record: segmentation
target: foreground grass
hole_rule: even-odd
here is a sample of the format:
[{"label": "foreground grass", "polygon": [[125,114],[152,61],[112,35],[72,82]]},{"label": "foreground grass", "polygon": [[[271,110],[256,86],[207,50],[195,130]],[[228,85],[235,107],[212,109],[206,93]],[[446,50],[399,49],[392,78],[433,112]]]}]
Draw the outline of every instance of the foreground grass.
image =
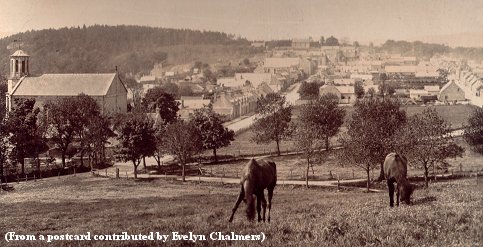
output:
[{"label": "foreground grass", "polygon": [[103,234],[127,232],[131,234],[147,233],[151,231],[168,234],[174,231],[208,235],[212,232],[220,231],[241,234],[257,234],[264,232],[267,239],[261,245],[282,246],[292,245],[329,246],[476,246],[482,243],[483,196],[481,184],[476,186],[476,179],[462,180],[432,184],[429,190],[416,190],[413,205],[389,208],[387,193],[362,193],[358,190],[339,192],[327,189],[306,189],[278,186],[275,191],[271,223],[248,223],[244,218],[244,205],[242,204],[232,224],[226,222],[238,191],[237,186],[226,186],[206,184],[182,184],[172,181],[157,180],[148,182],[95,178],[85,175],[61,179],[52,179],[17,185],[14,192],[0,194],[1,234],[0,246],[96,246],[217,245],[252,245],[261,243],[248,241],[200,241],[195,243],[183,241],[157,242],[56,242],[52,243],[38,242],[15,242],[6,243],[3,237],[6,231],[14,231],[21,234],[82,234],[89,231],[93,234]]}]

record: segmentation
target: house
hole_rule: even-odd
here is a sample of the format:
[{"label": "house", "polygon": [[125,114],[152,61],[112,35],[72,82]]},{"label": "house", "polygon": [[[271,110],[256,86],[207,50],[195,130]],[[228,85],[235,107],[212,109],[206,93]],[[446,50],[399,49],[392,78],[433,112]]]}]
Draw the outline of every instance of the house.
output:
[{"label": "house", "polygon": [[45,74],[38,76],[31,76],[29,73],[29,56],[20,49],[10,56],[10,76],[8,80],[8,90],[6,96],[6,109],[10,112],[16,99],[25,98],[32,98],[36,100],[36,106],[42,107],[46,102],[56,100],[60,98],[66,98],[78,96],[80,94],[85,94],[92,97],[99,104],[100,108],[103,113],[123,113],[127,112],[127,97],[128,89],[122,81],[117,72],[113,73],[71,74]]},{"label": "house", "polygon": [[409,65],[398,65],[396,66],[385,66],[385,72],[389,75],[394,75],[398,74],[406,76],[415,76],[417,68],[417,66]]},{"label": "house", "polygon": [[262,84],[266,84],[275,92],[279,92],[282,88],[284,82],[280,81],[276,75],[269,73],[236,73],[234,77],[229,77],[219,78],[216,83],[220,86],[232,88],[239,88],[249,84],[255,88],[259,87]]},{"label": "house", "polygon": [[266,47],[266,42],[264,41],[255,41],[251,43],[252,48],[253,47],[260,48]]},{"label": "house", "polygon": [[355,79],[359,79],[363,81],[371,80],[373,79],[373,75],[371,74],[366,74],[354,73],[350,75],[350,78]]},{"label": "house", "polygon": [[338,79],[334,79],[334,84],[339,85],[354,85],[356,81],[355,79],[351,78],[336,78]]},{"label": "house", "polygon": [[424,90],[428,92],[429,95],[439,95],[440,91],[440,89],[438,85],[426,85],[425,87],[424,85]]},{"label": "house", "polygon": [[466,99],[465,96],[465,92],[456,84],[454,80],[451,81],[447,83],[442,87],[438,96],[438,100],[441,101],[447,102],[458,101],[462,101]]},{"label": "house", "polygon": [[294,72],[297,70],[300,64],[300,58],[296,57],[272,57],[268,58],[265,58],[265,60],[263,64],[264,72],[267,73],[271,73],[273,74],[283,72],[290,72],[288,73]]},{"label": "house", "polygon": [[351,104],[355,103],[356,99],[355,90],[354,86],[336,86],[337,90],[340,92],[341,96],[340,100],[339,101],[340,104]]},{"label": "house", "polygon": [[409,92],[409,97],[412,99],[417,100],[421,100],[422,98],[420,97],[424,96],[428,96],[431,95],[427,92],[429,91],[418,89],[410,89]]},{"label": "house", "polygon": [[191,117],[195,110],[200,109],[210,104],[210,99],[205,99],[204,100],[202,96],[181,96],[181,99],[176,101],[180,103],[178,114],[182,120],[187,120]]},{"label": "house", "polygon": [[292,42],[292,48],[295,49],[306,49],[310,48],[311,39],[293,39]]},{"label": "house", "polygon": [[214,101],[212,105],[214,112],[225,116],[229,119],[233,119],[247,114],[255,111],[256,107],[256,103],[258,98],[254,93],[249,92],[243,93],[235,91],[222,91],[214,94]]},{"label": "house", "polygon": [[355,90],[353,86],[336,86],[328,84],[325,84],[319,88],[319,92],[320,96],[328,94],[332,94],[336,96],[339,100],[340,105],[341,104],[350,104],[355,103],[356,99]]},{"label": "house", "polygon": [[145,75],[141,77],[138,81],[138,83],[149,83],[154,84],[156,80],[156,77],[152,75],[146,76],[148,75]]}]

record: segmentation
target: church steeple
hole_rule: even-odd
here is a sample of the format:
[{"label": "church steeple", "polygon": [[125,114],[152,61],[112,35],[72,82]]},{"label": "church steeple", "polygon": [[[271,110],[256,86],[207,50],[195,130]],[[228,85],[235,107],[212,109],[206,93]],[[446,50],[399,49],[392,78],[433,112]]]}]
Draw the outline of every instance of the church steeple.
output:
[{"label": "church steeple", "polygon": [[17,51],[13,53],[10,57],[10,78],[13,79],[19,79],[24,76],[29,75],[29,55],[22,50],[17,50]]}]

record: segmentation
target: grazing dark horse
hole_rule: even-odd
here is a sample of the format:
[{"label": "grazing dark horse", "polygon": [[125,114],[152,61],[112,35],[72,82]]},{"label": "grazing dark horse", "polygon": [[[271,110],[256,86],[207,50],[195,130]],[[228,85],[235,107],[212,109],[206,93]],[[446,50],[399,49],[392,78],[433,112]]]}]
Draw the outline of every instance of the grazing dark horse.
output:
[{"label": "grazing dark horse", "polygon": [[384,164],[384,171],[389,191],[390,207],[394,207],[394,201],[393,197],[394,193],[394,182],[398,183],[397,184],[396,197],[397,195],[396,205],[399,206],[400,196],[402,201],[409,205],[410,203],[410,197],[414,189],[413,185],[410,184],[407,180],[407,159],[405,156],[395,153],[391,153],[386,156]]},{"label": "grazing dark horse", "polygon": [[[246,202],[247,206],[246,211],[247,219],[251,221],[255,219],[255,195],[257,199],[257,203],[258,221],[265,220],[265,216],[267,204],[264,194],[264,190],[268,189],[268,222],[270,222],[270,214],[273,191],[276,185],[277,180],[276,171],[276,164],[272,161],[261,159],[259,160],[251,159],[245,167],[242,173],[240,184],[241,184],[241,190],[237,200],[232,210],[232,214],[228,222],[232,222],[235,213],[242,200]],[[263,207],[263,219],[260,214],[261,203]]]}]

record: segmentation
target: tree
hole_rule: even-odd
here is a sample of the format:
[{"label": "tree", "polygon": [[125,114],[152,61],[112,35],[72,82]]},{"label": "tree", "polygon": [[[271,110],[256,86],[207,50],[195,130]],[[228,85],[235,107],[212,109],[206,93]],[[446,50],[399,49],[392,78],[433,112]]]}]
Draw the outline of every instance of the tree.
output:
[{"label": "tree", "polygon": [[252,140],[259,144],[264,143],[268,144],[273,141],[276,143],[277,149],[277,155],[281,156],[280,147],[280,142],[286,138],[290,137],[291,133],[290,123],[292,114],[292,107],[286,104],[285,97],[275,93],[271,93],[263,96],[257,101],[257,107],[256,111],[261,117],[253,124],[252,128],[254,135]]},{"label": "tree", "polygon": [[[293,131],[292,138],[294,142],[296,149],[302,152],[307,165],[306,170],[305,178],[306,182],[306,187],[309,188],[308,181],[309,171],[316,153],[316,152],[322,148],[322,143],[321,138],[318,134],[320,132],[314,131],[317,127],[312,122],[308,122],[301,120],[305,118],[301,118],[296,121],[292,126]],[[301,111],[301,116],[304,116],[305,111]]]},{"label": "tree", "polygon": [[309,83],[304,81],[300,86],[298,93],[300,94],[300,98],[306,100],[310,100],[317,99],[319,96],[319,89],[321,85],[321,84],[313,82]]},{"label": "tree", "polygon": [[7,91],[7,83],[5,78],[1,75],[0,76],[0,122],[3,120],[6,114],[6,110],[5,106],[6,104],[5,99],[6,99],[5,95]]},{"label": "tree", "polygon": [[354,86],[354,90],[357,98],[360,99],[364,97],[364,89],[362,81],[357,81]]},{"label": "tree", "polygon": [[360,45],[358,41],[354,41],[353,44],[354,47],[358,48]]},{"label": "tree", "polygon": [[[25,166],[24,159],[30,157],[38,157],[39,154],[48,150],[48,147],[43,137],[37,121],[38,120],[39,108],[35,107],[35,99],[15,99],[15,106],[8,116],[5,123],[5,128],[9,133],[9,142],[13,147],[10,153],[11,159],[21,164],[21,174],[25,174]],[[37,159],[37,164],[39,169],[39,163]]]},{"label": "tree", "polygon": [[5,174],[4,173],[4,168],[6,167],[8,158],[9,156],[9,149],[8,134],[9,136],[4,120],[0,121],[0,185],[3,181],[3,177],[7,175]]},{"label": "tree", "polygon": [[61,150],[62,166],[65,167],[65,161],[67,154],[67,152],[78,131],[78,125],[77,121],[79,120],[76,115],[78,108],[77,102],[72,98],[62,98],[55,101],[48,102],[44,105],[43,120],[47,134],[52,142]]},{"label": "tree", "polygon": [[246,59],[243,59],[243,64],[246,66],[250,65],[250,60],[248,58],[244,58]]},{"label": "tree", "polygon": [[210,105],[200,109],[195,110],[195,111],[190,121],[191,121],[198,130],[201,136],[201,140],[203,145],[203,149],[208,150],[212,150],[215,162],[218,162],[216,150],[220,148],[230,145],[233,140],[235,135],[234,131],[227,128],[223,126],[223,118],[220,114],[215,113]]},{"label": "tree", "polygon": [[406,121],[406,112],[400,109],[400,105],[397,101],[393,100],[366,99],[356,102],[352,116],[348,123],[348,129],[347,144],[354,145],[353,149],[359,149],[362,151],[354,152],[354,156],[363,151],[367,153],[368,157],[364,159],[364,162],[371,162],[371,164],[363,164],[371,167],[379,163],[381,168],[378,180],[385,180],[383,167],[385,156],[392,151],[394,151],[394,134]]},{"label": "tree", "polygon": [[97,127],[92,125],[99,123],[97,118],[101,118],[100,108],[96,101],[91,97],[85,94],[81,94],[71,99],[76,107],[75,112],[71,112],[72,121],[71,122],[74,126],[76,136],[80,144],[79,152],[80,156],[81,166],[85,165],[84,164],[84,155],[90,150],[91,146],[90,144],[91,138],[96,138],[89,132]]},{"label": "tree", "polygon": [[185,180],[185,166],[195,154],[199,153],[202,149],[203,145],[201,135],[196,127],[192,123],[179,120],[170,124],[169,124],[166,130],[165,142],[166,150],[170,153],[176,156],[182,168],[182,175],[183,183]]},{"label": "tree", "polygon": [[434,108],[428,108],[421,113],[411,116],[401,130],[397,132],[396,139],[398,140],[397,147],[401,152],[407,156],[410,162],[419,167],[424,169],[425,182],[425,186],[428,187],[428,180],[429,168],[434,168],[438,164],[447,166],[446,159],[462,156],[464,149],[458,145],[454,143],[454,138],[451,133],[451,128],[442,117],[440,117]]},{"label": "tree", "polygon": [[301,106],[299,117],[295,126],[294,135],[295,146],[303,153],[307,162],[306,179],[306,185],[308,188],[308,175],[309,169],[312,165],[312,161],[317,151],[321,150],[325,143],[326,150],[329,148],[329,138],[337,134],[343,122],[345,111],[337,106],[338,101],[335,95],[329,94],[323,96],[317,101]]},{"label": "tree", "polygon": [[439,74],[438,80],[442,85],[446,84],[449,80],[448,81],[449,71],[447,69],[439,68],[440,69],[437,69],[438,74]]},{"label": "tree", "polygon": [[156,143],[156,147],[153,153],[153,155],[157,163],[158,167],[159,170],[161,166],[161,159],[166,153],[166,147],[165,143],[166,131],[167,126],[164,121],[161,120],[154,123],[154,128],[155,132],[154,132]]},{"label": "tree", "polygon": [[86,128],[85,142],[87,145],[85,149],[85,153],[89,156],[91,171],[93,168],[93,162],[97,163],[105,160],[104,151],[105,145],[108,144],[108,138],[116,136],[110,127],[111,122],[107,116],[99,115],[92,118],[89,122],[85,128]]},{"label": "tree", "polygon": [[370,98],[374,97],[376,94],[376,93],[375,89],[371,87],[372,88],[369,88],[366,94],[370,96]]},{"label": "tree", "polygon": [[123,161],[129,161],[133,163],[134,169],[134,177],[137,178],[137,169],[142,159],[147,156],[152,155],[155,150],[156,141],[155,138],[153,125],[153,121],[144,114],[134,114],[130,113],[122,119],[116,129],[117,133],[117,138],[119,142],[116,149],[116,156]]},{"label": "tree", "polygon": [[179,86],[177,84],[170,82],[165,82],[161,87],[164,91],[165,92],[174,96],[179,96]]},{"label": "tree", "polygon": [[321,36],[319,42],[321,46],[324,46],[325,42],[325,40],[324,36]]},{"label": "tree", "polygon": [[339,161],[343,164],[347,164],[363,169],[366,173],[366,188],[369,193],[370,187],[370,171],[378,166],[378,163],[374,159],[370,152],[367,151],[363,143],[365,143],[367,137],[364,133],[365,129],[365,123],[352,127],[348,133],[344,134],[339,138],[339,142],[341,143],[342,149],[338,154]]},{"label": "tree", "polygon": [[319,132],[318,136],[324,140],[326,150],[329,150],[330,147],[329,142],[330,138],[337,134],[344,121],[345,114],[345,110],[339,107],[338,106],[338,99],[336,95],[330,94],[325,94],[316,101],[306,105],[302,108],[303,112],[304,112],[300,118],[306,122],[310,122],[316,127],[316,131]]},{"label": "tree", "polygon": [[483,154],[483,109],[481,108],[476,108],[468,120],[468,126],[466,126],[465,132],[465,136],[464,136],[467,143],[471,146],[474,151],[478,153]]},{"label": "tree", "polygon": [[325,45],[328,46],[338,46],[340,45],[338,39],[333,36],[331,36],[325,41]]},{"label": "tree", "polygon": [[161,87],[156,87],[148,90],[145,96],[142,101],[143,106],[151,112],[155,112],[159,113],[160,117],[167,123],[171,123],[176,121],[178,117],[177,113],[179,109],[179,103],[175,101],[174,96],[170,94],[165,92]]}]

